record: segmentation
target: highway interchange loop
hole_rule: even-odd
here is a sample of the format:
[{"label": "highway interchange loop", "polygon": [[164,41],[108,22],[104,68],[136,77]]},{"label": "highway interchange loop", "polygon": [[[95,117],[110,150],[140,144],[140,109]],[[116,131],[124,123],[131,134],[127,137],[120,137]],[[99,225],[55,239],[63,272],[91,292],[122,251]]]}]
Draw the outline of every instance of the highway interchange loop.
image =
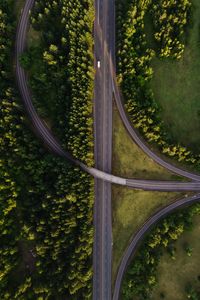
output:
[{"label": "highway interchange loop", "polygon": [[[147,190],[170,191],[200,191],[200,176],[183,170],[168,163],[151,151],[131,125],[123,106],[119,89],[115,78],[115,74],[111,59],[109,59],[110,71],[110,75],[113,79],[113,92],[121,118],[125,126],[132,138],[145,153],[162,166],[175,173],[195,181],[189,182],[161,181],[151,180],[127,179],[112,175],[97,169],[88,167],[84,164],[71,156],[68,152],[65,151],[46,125],[39,117],[32,103],[31,94],[27,82],[27,77],[24,70],[20,65],[19,59],[26,47],[26,38],[29,25],[29,14],[34,4],[35,0],[26,0],[17,29],[16,38],[15,58],[16,60],[16,76],[19,89],[28,115],[38,135],[49,148],[56,154],[68,160],[74,164],[77,165],[96,178],[104,180],[109,182],[128,186],[133,188]],[[113,299],[117,300],[119,297],[121,283],[126,267],[131,256],[135,251],[138,244],[152,225],[159,221],[162,217],[178,208],[180,208],[198,201],[200,198],[200,193],[191,197],[184,198],[162,209],[148,220],[140,230],[136,234],[124,255],[119,268],[115,286]],[[100,299],[104,300],[108,299]]]},{"label": "highway interchange loop", "polygon": [[[198,183],[200,176],[182,170],[172,166],[155,155],[151,158],[157,159],[161,165],[166,164],[168,165],[168,169],[171,168],[174,172],[197,181],[189,182],[163,181],[131,179],[123,178],[107,173],[97,169],[86,166],[85,164],[72,157],[68,152],[64,150],[48,128],[38,115],[33,105],[30,91],[27,84],[27,78],[24,70],[21,66],[19,61],[21,55],[24,51],[26,46],[26,35],[29,24],[29,12],[32,8],[34,4],[34,0],[27,0],[24,7],[17,30],[16,43],[16,75],[19,88],[27,112],[38,135],[53,152],[65,158],[75,164],[79,166],[85,171],[97,178],[110,182],[138,189],[148,190],[171,191],[200,191],[200,183]],[[114,94],[120,110],[120,114],[123,115],[123,122],[130,128],[130,124],[124,113],[123,106],[119,104],[120,102],[118,89],[115,80],[113,80]],[[146,151],[147,154],[153,154],[145,145],[142,140],[138,140],[137,134],[129,128],[129,133],[133,136],[134,134],[134,139],[142,149]]]}]

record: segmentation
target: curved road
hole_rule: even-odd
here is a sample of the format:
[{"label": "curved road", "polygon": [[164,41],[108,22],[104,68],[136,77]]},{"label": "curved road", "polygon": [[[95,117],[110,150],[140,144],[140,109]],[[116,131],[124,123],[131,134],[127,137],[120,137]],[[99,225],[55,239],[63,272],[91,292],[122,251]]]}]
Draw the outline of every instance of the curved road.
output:
[{"label": "curved road", "polygon": [[131,122],[125,110],[123,103],[123,99],[116,81],[116,77],[113,65],[111,60],[110,58],[111,75],[113,79],[113,90],[118,110],[122,121],[129,134],[136,144],[151,158],[157,163],[170,171],[174,173],[193,180],[200,181],[200,175],[186,171],[171,164],[162,159],[162,158],[152,151],[142,138],[134,128],[131,124]]},{"label": "curved road", "polygon": [[191,197],[181,199],[163,208],[152,216],[149,220],[146,221],[133,238],[130,244],[126,250],[124,254],[119,267],[115,284],[113,296],[113,300],[118,300],[120,296],[120,290],[124,274],[131,258],[135,253],[140,242],[144,237],[145,235],[151,228],[154,225],[161,219],[172,212],[179,208],[182,208],[186,206],[200,201],[200,194],[197,194]]},{"label": "curved road", "polygon": [[[124,107],[123,96],[117,83],[115,67],[115,56],[113,56],[113,52],[115,48],[113,44],[115,40],[113,38],[109,40],[109,47],[108,42],[104,41],[106,44],[106,50],[104,54],[104,59],[107,59],[108,63],[110,67],[110,77],[112,81],[112,87],[115,100],[121,119],[126,129],[133,140],[147,155],[157,163],[172,172],[176,174],[187,178],[196,181],[200,181],[200,175],[192,172],[187,171],[175,166],[172,164],[166,161],[151,150],[148,144],[144,140],[138,132],[132,125],[132,123]],[[98,36],[102,36],[102,31],[99,25],[98,30]]]},{"label": "curved road", "polygon": [[[44,123],[39,117],[32,103],[30,90],[27,85],[27,80],[25,72],[21,67],[19,63],[20,55],[24,52],[26,44],[26,35],[29,24],[29,12],[32,8],[34,4],[34,0],[26,0],[22,15],[21,16],[17,31],[16,44],[16,73],[19,89],[28,114],[38,135],[53,152],[65,158],[75,164],[79,166],[84,170],[96,178],[104,180],[113,183],[124,185],[138,189],[166,191],[200,191],[200,182],[181,182],[162,181],[144,180],[126,179],[112,175],[94,168],[89,168],[84,164],[73,158],[70,154],[63,150],[59,142]],[[128,248],[121,263],[117,277],[114,293],[114,300],[118,299],[122,277],[130,257],[135,250],[139,242],[152,225],[154,224],[161,218],[175,209],[176,209],[200,200],[200,194],[199,194],[189,198],[185,198],[174,203],[163,209],[146,222],[142,228],[138,232]],[[122,98],[119,91],[115,77],[115,74],[111,58],[107,65],[110,65],[110,75],[112,76],[113,90],[119,111],[122,119],[129,133],[137,144],[153,159],[158,163],[173,172],[191,179],[198,181],[200,180],[200,176],[180,169],[169,164],[153,153],[144,143],[131,125],[121,101]]]},{"label": "curved road", "polygon": [[[71,156],[68,152],[64,151],[60,144],[48,128],[44,123],[39,117],[32,103],[31,94],[27,84],[27,80],[26,75],[24,69],[20,65],[19,61],[20,55],[24,52],[26,45],[26,37],[27,31],[29,24],[29,11],[33,8],[34,0],[27,0],[24,7],[17,30],[16,43],[16,72],[17,80],[20,92],[26,108],[28,114],[38,135],[51,150],[57,154],[67,159],[73,163],[79,166],[84,170],[96,178],[104,180],[113,183],[119,184],[138,189],[150,190],[169,191],[200,191],[200,183],[196,182],[179,182],[163,181],[147,180],[127,179],[115,176],[101,171],[97,169],[88,167],[84,164]],[[196,180],[200,177],[186,172],[185,176]],[[116,98],[120,98],[119,97],[118,89],[114,83],[115,89]]]}]

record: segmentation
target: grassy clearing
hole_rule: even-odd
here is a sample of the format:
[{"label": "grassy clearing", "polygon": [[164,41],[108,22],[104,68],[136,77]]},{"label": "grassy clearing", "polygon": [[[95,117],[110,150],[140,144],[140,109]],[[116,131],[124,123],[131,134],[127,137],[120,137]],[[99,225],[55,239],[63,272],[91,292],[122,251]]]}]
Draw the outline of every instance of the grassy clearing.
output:
[{"label": "grassy clearing", "polygon": [[112,201],[113,205],[112,210],[113,208],[113,280],[114,280],[119,263],[124,252],[132,236],[141,226],[148,218],[152,214],[161,207],[173,201],[181,195],[177,193],[157,192],[142,191],[132,190],[124,187],[114,186],[113,189],[113,195]]},{"label": "grassy clearing", "polygon": [[[155,288],[152,299],[161,299],[160,294],[162,293],[166,294],[164,299],[169,300],[182,300],[187,298],[185,291],[185,287],[188,283],[192,283],[193,287],[199,287],[199,281],[197,277],[200,276],[200,238],[199,240],[200,232],[200,216],[196,216],[194,219],[194,229],[190,232],[185,232],[179,240],[175,243],[177,251],[175,255],[176,259],[175,261],[170,258],[169,254],[165,253],[161,260],[158,270],[159,278],[159,282],[157,287]],[[192,255],[193,256],[189,257],[184,249],[184,245],[187,243],[192,249]]]},{"label": "grassy clearing", "polygon": [[[154,71],[154,75],[151,84],[157,103],[161,106],[161,118],[164,122],[167,130],[175,141],[184,145],[191,147],[194,151],[199,152],[200,148],[200,99],[200,32],[200,0],[193,0],[194,7],[193,10],[193,18],[191,27],[188,31],[186,48],[183,57],[178,62],[171,59],[165,59],[153,58],[152,65]],[[148,33],[147,37],[151,35]]]},{"label": "grassy clearing", "polygon": [[[177,193],[153,192],[132,190],[124,187],[117,186],[113,186],[112,200],[113,222],[113,282],[122,255],[128,244],[132,236],[136,231],[145,221],[149,216],[153,214],[156,210],[170,202],[174,201],[180,194]],[[151,179],[174,179],[176,176],[163,169],[163,168],[156,164],[141,151],[138,147],[131,139],[123,126],[123,124],[115,107],[113,118],[114,125],[113,140],[113,169],[114,173],[122,176]]]},{"label": "grassy clearing", "polygon": [[150,158],[134,143],[124,127],[115,106],[113,113],[113,121],[114,125],[113,136],[113,172],[114,174],[132,178],[155,179],[172,180],[176,180],[181,178],[169,172],[165,169],[157,164]]}]

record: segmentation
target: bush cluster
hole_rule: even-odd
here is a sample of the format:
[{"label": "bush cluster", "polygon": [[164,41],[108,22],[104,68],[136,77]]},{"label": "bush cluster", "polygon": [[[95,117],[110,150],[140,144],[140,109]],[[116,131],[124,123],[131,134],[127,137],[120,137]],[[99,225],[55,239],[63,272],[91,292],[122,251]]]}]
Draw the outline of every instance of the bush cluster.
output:
[{"label": "bush cluster", "polygon": [[181,0],[183,1],[177,0],[173,1],[167,0],[157,0],[152,3],[151,14],[153,15],[154,31],[155,31],[154,36],[158,46],[158,52],[161,57],[171,57],[176,59],[180,59],[184,51],[184,43],[183,39],[185,26],[188,22],[189,15],[191,4],[190,0]]}]

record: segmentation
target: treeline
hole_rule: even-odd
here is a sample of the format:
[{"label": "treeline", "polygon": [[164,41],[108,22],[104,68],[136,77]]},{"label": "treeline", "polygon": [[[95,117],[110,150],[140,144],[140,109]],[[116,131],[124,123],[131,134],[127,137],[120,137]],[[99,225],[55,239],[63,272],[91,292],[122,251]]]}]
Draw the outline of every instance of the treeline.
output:
[{"label": "treeline", "polygon": [[[183,232],[192,228],[193,224],[193,217],[200,214],[200,205],[196,204],[181,211],[174,213],[160,221],[158,225],[150,232],[142,243],[133,260],[128,267],[127,271],[124,278],[122,286],[122,295],[124,300],[130,300],[136,297],[141,300],[147,299],[151,299],[152,290],[158,282],[158,278],[157,269],[160,259],[163,253],[167,250],[171,257],[175,260],[175,249],[174,244],[176,240],[180,237]],[[195,299],[199,298],[195,298],[189,297],[189,295],[195,295],[196,291],[189,285],[186,290],[188,298]]]},{"label": "treeline", "polygon": [[[32,299],[91,299],[92,271],[92,264],[91,259],[93,239],[92,215],[93,201],[93,182],[91,178],[77,167],[72,166],[61,159],[55,157],[46,151],[44,147],[31,132],[29,123],[25,116],[21,100],[17,94],[12,66],[16,24],[16,18],[14,14],[15,0],[6,1],[1,1],[0,8],[0,98],[1,102],[0,117],[0,126],[1,136],[0,141],[1,173],[0,214],[0,299]],[[86,16],[93,11],[92,3],[87,1],[57,1],[38,1],[34,14],[35,26],[43,30],[44,37],[41,36],[42,44],[39,43],[37,51],[32,47],[32,58],[27,54],[22,58],[22,62],[27,66],[34,57],[34,52],[38,56],[41,50],[43,57],[41,69],[45,66],[47,69],[43,71],[44,78],[40,77],[41,71],[36,79],[36,72],[30,71],[31,84],[34,88],[33,93],[35,102],[44,116],[48,116],[49,107],[41,104],[43,100],[52,104],[51,100],[59,103],[51,108],[52,112],[62,124],[62,141],[69,149],[71,144],[71,150],[76,157],[93,164],[92,148],[91,144],[92,136],[92,128],[89,114],[91,109],[92,77],[90,72],[82,74],[82,69],[79,58],[73,58],[77,65],[77,71],[83,75],[78,77],[80,87],[76,95],[72,93],[72,83],[76,85],[76,74],[70,79],[71,74],[66,67],[70,60],[69,38],[68,31],[62,32],[63,36],[66,51],[60,60],[56,75],[52,73],[54,64],[48,63],[48,57],[50,50],[54,53],[57,61],[61,55],[61,48],[60,34],[62,30],[61,25],[59,32],[55,19],[56,7],[62,10],[62,15],[67,12],[79,16],[81,22],[83,11],[88,10],[83,19],[84,32],[79,32],[79,39],[74,39],[74,47],[88,49],[88,59],[84,68],[88,67],[89,71],[92,64],[91,50],[91,26]],[[82,124],[80,138],[76,136],[75,128],[79,127],[79,120]],[[48,20],[44,17],[42,8],[47,12]],[[51,92],[59,97],[52,100]],[[88,102],[87,113],[83,108]],[[78,151],[79,146],[83,142],[83,147]],[[72,145],[73,138],[75,142],[74,149]],[[88,43],[84,42],[87,35]],[[66,104],[60,109],[62,103]],[[48,45],[49,51],[45,52]],[[48,83],[50,88],[48,95]],[[43,20],[40,25],[39,19]],[[85,93],[83,98],[83,89]],[[48,40],[45,35],[49,36]]]},{"label": "treeline", "polygon": [[[179,59],[183,53],[184,49],[185,30],[191,11],[191,2],[188,0],[175,1],[161,0],[152,1],[128,0],[125,1],[117,0],[117,61],[118,81],[121,86],[125,101],[125,105],[128,113],[134,125],[145,137],[150,142],[157,145],[163,153],[180,161],[193,164],[199,169],[200,165],[199,154],[195,153],[188,149],[183,145],[176,144],[167,132],[162,121],[159,116],[159,108],[155,100],[149,83],[152,77],[153,71],[150,62],[155,55],[162,57],[170,57],[174,59]],[[147,15],[152,20],[154,32],[153,40],[153,46],[150,48],[147,38],[145,23]]]}]

